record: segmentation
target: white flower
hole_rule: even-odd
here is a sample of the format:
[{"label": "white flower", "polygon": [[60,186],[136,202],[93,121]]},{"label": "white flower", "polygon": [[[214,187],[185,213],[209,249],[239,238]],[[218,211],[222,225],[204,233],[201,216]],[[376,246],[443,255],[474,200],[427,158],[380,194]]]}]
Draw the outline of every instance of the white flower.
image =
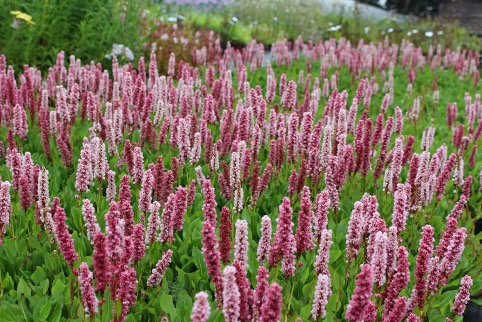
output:
[{"label": "white flower", "polygon": [[105,55],[105,58],[110,59],[111,59],[115,56],[124,55],[126,59],[130,60],[130,61],[134,60],[134,55],[131,49],[121,44],[113,44],[111,53]]},{"label": "white flower", "polygon": [[125,54],[126,58],[130,60],[131,61],[135,60],[134,59],[134,55],[131,49],[127,47],[125,47]]}]

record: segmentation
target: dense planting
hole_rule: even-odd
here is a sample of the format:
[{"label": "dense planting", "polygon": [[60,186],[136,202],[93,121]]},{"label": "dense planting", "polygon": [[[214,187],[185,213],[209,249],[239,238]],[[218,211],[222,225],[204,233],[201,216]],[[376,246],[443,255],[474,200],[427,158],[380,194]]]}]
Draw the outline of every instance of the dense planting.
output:
[{"label": "dense planting", "polygon": [[22,72],[7,66],[6,56],[0,56],[0,175],[0,230],[2,237],[0,251],[1,317],[7,320],[176,321],[322,321],[440,321],[460,319],[470,295],[480,293],[482,284],[480,236],[475,236],[474,223],[480,211],[480,137],[482,133],[482,104],[478,93],[479,69],[474,53],[431,47],[426,55],[410,43],[353,44],[343,39],[338,41],[275,43],[267,63],[263,46],[254,42],[240,51],[229,47],[224,52],[214,36],[208,35],[209,46],[191,50],[192,66],[171,55],[168,66],[157,66],[155,52],[146,63],[141,57],[135,70],[131,64],[120,66],[114,57],[111,73],[93,62],[89,65],[59,52],[56,64],[44,72],[26,64]]}]

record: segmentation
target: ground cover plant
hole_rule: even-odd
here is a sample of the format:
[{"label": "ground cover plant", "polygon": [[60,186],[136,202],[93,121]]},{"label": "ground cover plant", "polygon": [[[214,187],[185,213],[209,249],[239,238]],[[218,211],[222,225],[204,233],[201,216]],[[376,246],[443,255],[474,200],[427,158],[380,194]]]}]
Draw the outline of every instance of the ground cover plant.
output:
[{"label": "ground cover plant", "polygon": [[470,295],[476,302],[482,288],[480,236],[474,235],[474,221],[480,217],[480,140],[482,125],[478,61],[474,52],[431,46],[426,54],[409,42],[351,43],[345,40],[278,42],[271,47],[271,61],[265,62],[264,47],[254,41],[240,51],[229,46],[223,51],[214,36],[208,49],[191,50],[196,67],[170,56],[167,73],[159,72],[155,51],[135,67],[120,64],[114,56],[111,73],[94,62],[88,64],[61,52],[47,73],[27,65],[20,71],[8,66],[8,57],[0,57],[1,149],[0,229],[2,237],[0,249],[1,320],[170,321],[423,321],[460,320]]}]

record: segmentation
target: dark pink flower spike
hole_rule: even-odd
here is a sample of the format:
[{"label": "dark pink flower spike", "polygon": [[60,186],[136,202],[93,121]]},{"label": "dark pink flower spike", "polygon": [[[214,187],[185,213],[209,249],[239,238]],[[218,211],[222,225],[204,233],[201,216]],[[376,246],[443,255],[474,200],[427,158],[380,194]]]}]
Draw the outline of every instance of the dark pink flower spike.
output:
[{"label": "dark pink flower spike", "polygon": [[314,249],[313,239],[312,224],[313,219],[314,215],[312,208],[312,204],[310,198],[310,193],[309,189],[306,185],[303,189],[301,196],[301,202],[299,214],[298,219],[298,225],[295,236],[297,253],[300,254],[304,252],[310,251]]},{"label": "dark pink flower spike", "polygon": [[408,311],[411,313],[416,306],[423,309],[427,296],[427,281],[426,276],[429,271],[430,259],[432,255],[433,251],[433,244],[434,240],[433,236],[434,232],[434,228],[429,225],[424,225],[422,233],[422,238],[420,241],[420,245],[416,261],[415,280],[415,285],[412,291],[412,294]]},{"label": "dark pink flower spike", "polygon": [[366,264],[362,266],[361,271],[358,275],[356,281],[356,286],[353,294],[347,307],[345,318],[350,322],[355,322],[359,321],[364,320],[365,314],[371,301],[370,300],[372,293],[373,279],[372,274],[372,270],[370,265]]},{"label": "dark pink flower spike", "polygon": [[75,251],[74,246],[74,241],[72,237],[68,231],[68,227],[65,223],[66,219],[66,215],[64,209],[59,206],[56,209],[54,216],[54,229],[60,249],[64,258],[69,266],[73,268],[74,262],[78,259],[78,255]]},{"label": "dark pink flower spike", "polygon": [[281,287],[275,282],[273,282],[266,292],[266,299],[264,303],[261,308],[261,315],[260,322],[277,322],[281,318],[282,298]]}]

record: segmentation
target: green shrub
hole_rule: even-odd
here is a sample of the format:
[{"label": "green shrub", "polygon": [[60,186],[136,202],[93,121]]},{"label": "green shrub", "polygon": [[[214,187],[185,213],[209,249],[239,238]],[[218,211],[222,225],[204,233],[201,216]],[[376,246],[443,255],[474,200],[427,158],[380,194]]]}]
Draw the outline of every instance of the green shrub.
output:
[{"label": "green shrub", "polygon": [[[56,54],[63,49],[67,56],[72,54],[86,63],[92,60],[106,62],[104,56],[110,52],[114,43],[122,44],[137,52],[141,42],[139,35],[139,13],[143,0],[126,1],[112,0],[35,0],[31,1],[5,0],[0,13],[0,52],[6,55],[9,59],[8,63],[17,67],[26,62],[44,69],[55,62]],[[31,24],[14,16],[10,11],[19,11],[30,15],[32,20]]]}]

